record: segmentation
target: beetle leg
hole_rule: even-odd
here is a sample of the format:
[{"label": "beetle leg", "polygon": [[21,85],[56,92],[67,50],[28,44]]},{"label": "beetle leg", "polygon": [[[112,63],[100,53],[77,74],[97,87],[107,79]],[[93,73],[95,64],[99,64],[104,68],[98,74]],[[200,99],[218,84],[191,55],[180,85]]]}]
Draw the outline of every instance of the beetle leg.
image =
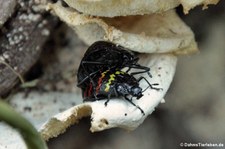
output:
[{"label": "beetle leg", "polygon": [[154,89],[158,91],[159,90],[164,90],[161,88],[152,87],[155,85],[160,85],[158,83],[150,84],[146,78],[142,76],[138,79],[136,80],[139,82],[143,79],[147,82],[149,86],[148,86],[143,92],[147,90],[148,87],[151,87],[149,88]]},{"label": "beetle leg", "polygon": [[100,71],[100,69],[98,70],[87,75],[82,81],[78,82],[77,86],[80,86],[83,82],[84,84],[84,80],[85,82],[89,77],[91,81],[93,79],[91,77]]},{"label": "beetle leg", "polygon": [[127,96],[126,94],[124,97],[129,103],[130,103],[134,106],[138,108],[141,112],[143,115],[144,117],[145,113],[138,105],[137,105],[132,102]]},{"label": "beetle leg", "polygon": [[142,66],[138,64],[133,64],[129,66],[128,65],[129,69],[128,70],[132,69],[131,68],[144,70],[143,71],[133,72],[129,74],[131,75],[135,75],[143,73],[147,73],[151,79],[152,77],[152,76],[149,71],[150,71],[150,68],[148,67]]},{"label": "beetle leg", "polygon": [[[82,60],[81,65],[83,68],[83,69],[87,76],[87,78],[89,78],[93,86],[93,87],[95,91],[95,84],[93,80],[90,76],[90,75],[87,71],[84,66],[85,62],[83,61]],[[81,84],[79,81],[79,86]],[[83,81],[84,80],[85,82],[85,79],[81,80]]]},{"label": "beetle leg", "polygon": [[88,61],[82,61],[81,64],[82,67],[85,72],[86,76],[84,79],[79,82],[78,83],[77,85],[78,87],[81,86],[82,82],[83,83],[88,79],[90,79],[93,85],[94,86],[96,85],[94,84],[93,84],[94,80],[93,82],[92,76],[93,76],[97,73],[101,71],[103,69],[99,69],[93,72],[89,73],[86,71],[88,70],[86,70],[84,65],[87,64],[91,64],[104,65],[108,65],[108,64],[100,62]]},{"label": "beetle leg", "polygon": [[119,96],[117,92],[115,87],[112,87],[113,91],[110,91],[107,97],[107,99],[105,103],[104,103],[106,107],[108,103],[111,98],[111,96],[113,93],[111,92],[114,92],[114,96],[116,97],[120,97]]},{"label": "beetle leg", "polygon": [[105,108],[110,100],[110,98],[111,94],[108,94],[108,97],[104,104],[105,106]]},{"label": "beetle leg", "polygon": [[[129,62],[133,64],[132,65],[137,65],[137,63],[139,59],[138,57],[135,57],[132,62]],[[125,67],[128,67],[128,70],[125,72],[128,73],[132,67],[129,66],[131,65],[127,66]]]},{"label": "beetle leg", "polygon": [[105,106],[106,107],[110,99],[107,99],[104,104]]}]

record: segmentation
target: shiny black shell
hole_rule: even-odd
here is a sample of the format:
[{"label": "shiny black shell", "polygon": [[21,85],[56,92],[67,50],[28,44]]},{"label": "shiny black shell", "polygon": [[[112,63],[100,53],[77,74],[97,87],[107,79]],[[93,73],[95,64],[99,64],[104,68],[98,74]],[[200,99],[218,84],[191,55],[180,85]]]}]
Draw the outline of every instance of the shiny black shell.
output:
[{"label": "shiny black shell", "polygon": [[133,52],[129,51],[123,47],[112,43],[111,42],[101,41],[97,41],[88,48],[81,61],[77,74],[77,79],[78,83],[77,86],[81,88],[85,88],[89,85],[90,81],[90,79],[100,76],[101,72],[111,69],[112,70],[116,70],[114,69],[120,70],[125,67],[129,67],[129,66],[137,63],[138,59],[138,58]]}]

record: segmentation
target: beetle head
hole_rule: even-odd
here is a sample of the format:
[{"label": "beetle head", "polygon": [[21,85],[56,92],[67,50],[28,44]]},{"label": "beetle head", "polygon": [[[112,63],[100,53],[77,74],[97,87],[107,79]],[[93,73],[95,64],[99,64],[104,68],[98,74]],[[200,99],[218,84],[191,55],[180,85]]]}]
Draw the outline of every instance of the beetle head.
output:
[{"label": "beetle head", "polygon": [[141,98],[143,96],[142,92],[142,88],[138,86],[133,86],[130,91],[130,94],[135,97],[137,97],[137,99]]},{"label": "beetle head", "polygon": [[122,84],[117,85],[116,90],[119,95],[124,95],[122,96],[127,95],[131,95],[135,97],[137,97],[137,99],[141,98],[143,96],[142,92],[142,88],[138,86],[129,86],[131,85],[124,83],[120,83]]}]

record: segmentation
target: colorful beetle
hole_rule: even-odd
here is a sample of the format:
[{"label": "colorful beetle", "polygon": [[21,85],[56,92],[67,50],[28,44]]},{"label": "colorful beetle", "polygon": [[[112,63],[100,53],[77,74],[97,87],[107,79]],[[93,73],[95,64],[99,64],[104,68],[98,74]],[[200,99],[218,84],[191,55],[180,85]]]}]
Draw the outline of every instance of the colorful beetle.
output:
[{"label": "colorful beetle", "polygon": [[[160,88],[156,88],[152,86],[155,85],[159,85],[157,84],[151,84],[143,77],[139,77],[141,78],[137,79],[125,72],[119,70],[113,71],[111,69],[104,72],[102,72],[100,77],[96,78],[94,78],[94,82],[97,82],[97,87],[93,89],[93,86],[91,82],[89,82],[89,85],[83,90],[82,91],[84,101],[92,101],[104,99],[107,99],[106,103],[105,101],[105,106],[107,106],[107,104],[111,98],[116,97],[123,97],[133,105],[137,107],[142,113],[144,116],[144,111],[138,106],[132,102],[132,97],[136,97],[137,100],[143,96],[143,91],[141,87],[140,88],[139,83],[143,78],[148,83],[149,87],[153,89],[160,90]],[[128,97],[132,96],[131,97],[131,98]]]},{"label": "colorful beetle", "polygon": [[102,72],[110,69],[115,70],[115,69],[120,70],[123,68],[128,67],[127,73],[131,68],[140,69],[143,71],[135,72],[135,74],[147,72],[148,74],[150,70],[148,67],[142,66],[137,63],[139,59],[133,52],[129,51],[123,47],[118,45],[116,45],[110,42],[102,41],[97,41],[89,47],[81,61],[80,65],[78,69],[77,78],[78,82],[77,86],[81,88],[83,88],[89,85],[90,80],[94,88],[96,86],[95,83],[92,78],[93,78],[97,75],[98,76],[100,75],[100,71]]},{"label": "colorful beetle", "polygon": [[[106,106],[110,99],[114,97],[124,97],[124,99],[128,101],[135,106],[141,111],[144,116],[145,112],[138,106],[132,102],[132,98],[135,97],[138,99],[142,97],[144,92],[139,85],[139,81],[143,79],[148,83],[149,87],[156,90],[160,90],[160,88],[153,87],[153,85],[160,85],[156,83],[155,84],[151,84],[143,77],[136,79],[134,75],[143,73],[147,73],[151,78],[150,72],[150,68],[141,65],[137,63],[139,59],[134,53],[127,50],[121,46],[116,45],[112,43],[103,41],[98,41],[89,47],[81,61],[78,71],[77,76],[78,82],[77,86],[81,88],[84,101],[92,101],[106,99],[105,106]],[[140,69],[140,71],[129,73],[131,69]],[[126,72],[121,70],[126,67],[128,68]]]}]

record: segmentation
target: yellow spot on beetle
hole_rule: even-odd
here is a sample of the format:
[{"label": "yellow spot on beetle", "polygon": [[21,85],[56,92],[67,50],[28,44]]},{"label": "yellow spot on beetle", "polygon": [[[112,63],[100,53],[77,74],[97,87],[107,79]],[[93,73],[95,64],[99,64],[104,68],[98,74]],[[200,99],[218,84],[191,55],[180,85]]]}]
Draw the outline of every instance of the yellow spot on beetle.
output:
[{"label": "yellow spot on beetle", "polygon": [[116,71],[115,74],[124,74],[124,72],[122,71]]},{"label": "yellow spot on beetle", "polygon": [[[115,80],[115,76],[119,74],[123,74],[126,72],[121,71],[117,71],[113,74],[111,74],[109,79],[106,85],[105,92],[108,92],[110,88],[110,85],[113,83],[111,82]],[[108,71],[107,70],[107,72],[108,72]]]},{"label": "yellow spot on beetle", "polygon": [[110,84],[113,83],[111,82],[115,80],[115,74],[111,74],[109,79],[106,85],[105,91],[108,92],[110,88]]}]

